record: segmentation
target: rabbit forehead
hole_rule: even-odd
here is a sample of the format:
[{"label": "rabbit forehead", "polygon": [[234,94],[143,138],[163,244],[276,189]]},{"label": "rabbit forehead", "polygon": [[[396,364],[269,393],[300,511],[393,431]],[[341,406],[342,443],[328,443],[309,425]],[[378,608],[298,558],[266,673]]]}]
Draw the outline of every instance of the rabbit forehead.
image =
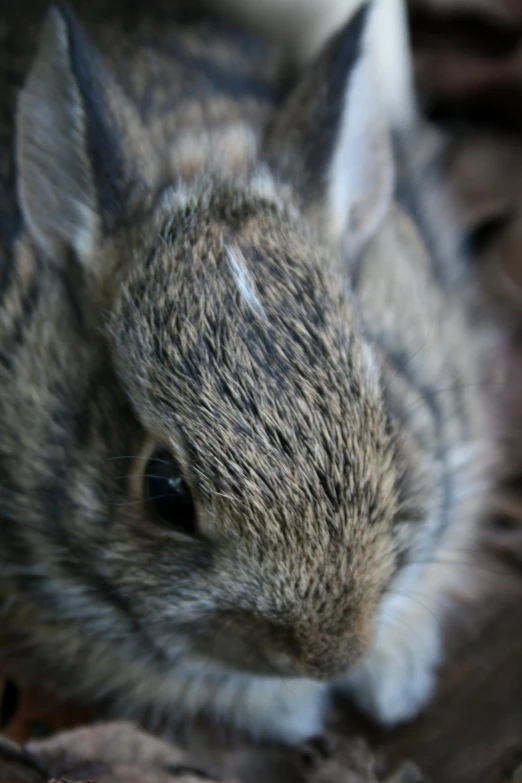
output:
[{"label": "rabbit forehead", "polygon": [[328,251],[312,249],[307,233],[295,219],[269,202],[242,201],[222,209],[217,205],[191,211],[165,225],[150,257],[130,278],[116,308],[112,324],[120,373],[148,427],[183,444],[187,471],[198,492],[225,518],[252,524],[271,516],[274,526],[281,527],[286,516],[315,526],[319,517],[326,526],[338,527],[363,515],[370,521],[390,519],[393,489],[392,447],[380,394],[376,366],[370,348],[353,332],[351,307],[328,272]]}]

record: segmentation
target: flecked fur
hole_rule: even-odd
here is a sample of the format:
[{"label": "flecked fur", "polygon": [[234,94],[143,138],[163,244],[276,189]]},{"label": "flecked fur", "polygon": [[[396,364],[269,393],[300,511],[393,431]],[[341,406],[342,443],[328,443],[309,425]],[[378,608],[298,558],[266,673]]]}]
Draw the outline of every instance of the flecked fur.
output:
[{"label": "flecked fur", "polygon": [[[466,495],[477,496],[466,468],[483,433],[470,341],[452,289],[451,246],[445,247],[398,145],[393,149],[397,195],[363,249],[355,255],[329,234],[325,168],[334,153],[350,74],[361,56],[362,14],[331,43],[287,100],[276,54],[196,17],[157,26],[145,15],[117,39],[111,22],[87,23],[93,46],[70,11],[52,9],[47,15],[39,54],[16,59],[10,34],[16,19],[3,23],[12,58],[0,72],[6,83],[13,63],[34,62],[14,112],[15,85],[3,95],[0,279],[0,650],[26,677],[43,679],[64,696],[107,702],[114,711],[163,715],[208,713],[259,736],[295,742],[320,732],[333,681],[353,693],[360,704],[386,723],[408,718],[428,699],[441,652],[439,615],[462,559],[451,565],[447,554],[469,547],[476,514]],[[143,475],[154,443],[173,452],[198,508],[197,534],[191,537],[156,523],[143,502]]]}]

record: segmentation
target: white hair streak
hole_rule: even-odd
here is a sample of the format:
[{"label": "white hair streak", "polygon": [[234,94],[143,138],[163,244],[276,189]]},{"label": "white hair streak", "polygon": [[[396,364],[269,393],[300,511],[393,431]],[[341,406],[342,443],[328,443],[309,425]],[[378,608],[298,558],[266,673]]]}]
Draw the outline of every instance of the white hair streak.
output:
[{"label": "white hair streak", "polygon": [[224,248],[227,256],[228,264],[232,276],[240,295],[255,316],[266,320],[266,314],[255,292],[253,283],[247,269],[246,261],[240,250],[236,247],[232,247],[225,244]]}]

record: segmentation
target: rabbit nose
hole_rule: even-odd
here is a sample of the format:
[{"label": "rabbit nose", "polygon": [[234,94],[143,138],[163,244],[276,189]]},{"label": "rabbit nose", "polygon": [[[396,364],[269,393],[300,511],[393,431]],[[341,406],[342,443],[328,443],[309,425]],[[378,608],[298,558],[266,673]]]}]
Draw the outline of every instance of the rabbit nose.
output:
[{"label": "rabbit nose", "polygon": [[356,660],[353,656],[313,656],[307,657],[287,655],[279,655],[274,657],[274,663],[281,676],[303,677],[321,681],[327,681],[343,675],[353,666]]},{"label": "rabbit nose", "polygon": [[282,674],[305,677],[317,680],[330,680],[343,675],[359,661],[368,647],[369,641],[366,634],[351,634],[347,637],[340,639],[329,639],[327,645],[324,641],[313,644],[310,639],[292,640],[287,651],[278,653],[274,662]]},{"label": "rabbit nose", "polygon": [[325,656],[315,656],[299,661],[301,671],[304,677],[319,680],[330,680],[344,675],[356,662],[357,658],[351,654],[344,655]]},{"label": "rabbit nose", "polygon": [[319,679],[332,679],[344,675],[359,662],[369,650],[372,644],[374,636],[374,624],[370,614],[361,614],[357,616],[353,616],[336,626],[330,627],[330,633],[326,633],[323,626],[317,629],[315,635],[307,629],[301,629],[297,639],[301,652],[300,658],[306,675]]}]

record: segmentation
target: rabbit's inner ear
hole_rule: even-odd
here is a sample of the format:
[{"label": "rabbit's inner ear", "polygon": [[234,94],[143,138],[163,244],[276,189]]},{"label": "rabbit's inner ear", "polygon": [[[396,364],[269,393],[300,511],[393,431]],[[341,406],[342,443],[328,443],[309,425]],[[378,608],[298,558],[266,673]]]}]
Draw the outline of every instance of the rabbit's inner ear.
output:
[{"label": "rabbit's inner ear", "polygon": [[274,170],[292,183],[304,205],[314,216],[318,216],[331,239],[338,241],[346,238],[355,253],[377,228],[390,206],[393,188],[393,158],[386,106],[380,96],[373,58],[368,50],[369,31],[372,20],[372,8],[365,4],[335,37],[319,57],[304,74],[278,116],[267,140],[267,157]]},{"label": "rabbit's inner ear", "polygon": [[123,153],[114,102],[110,103],[108,97],[115,94],[110,78],[98,55],[87,40],[73,17],[52,7],[47,17],[42,36],[38,55],[19,98],[16,132],[18,184],[19,197],[25,222],[38,246],[49,256],[56,258],[71,247],[85,263],[92,257],[95,244],[101,233],[111,233],[124,220],[130,182],[137,180],[128,169],[127,159]]}]

